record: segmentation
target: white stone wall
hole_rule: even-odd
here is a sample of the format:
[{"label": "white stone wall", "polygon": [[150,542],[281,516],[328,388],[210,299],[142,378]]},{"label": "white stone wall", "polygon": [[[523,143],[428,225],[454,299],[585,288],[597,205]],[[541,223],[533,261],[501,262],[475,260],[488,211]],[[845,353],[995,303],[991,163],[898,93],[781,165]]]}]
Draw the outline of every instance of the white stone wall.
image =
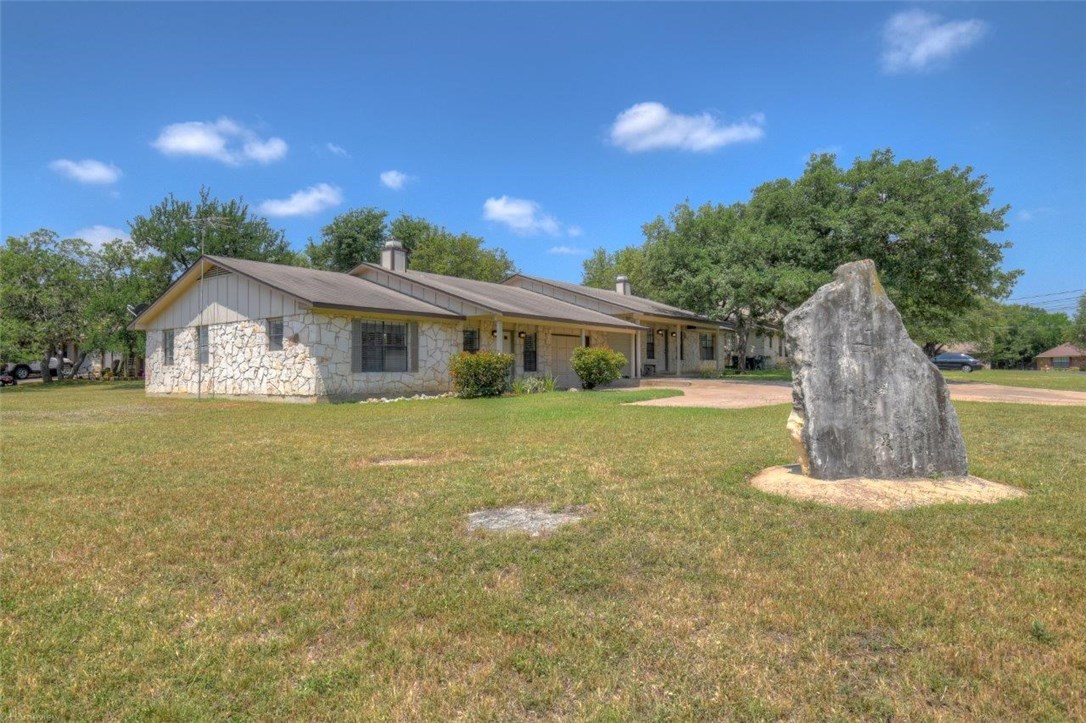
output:
[{"label": "white stone wall", "polygon": [[418,352],[419,360],[417,372],[375,372],[351,373],[351,318],[346,316],[316,315],[310,349],[318,371],[316,394],[323,397],[342,398],[412,395],[418,393],[433,394],[451,391],[452,385],[449,367],[450,357],[459,351],[462,340],[462,324],[458,322],[418,321]]},{"label": "white stone wall", "polygon": [[282,351],[269,351],[265,319],[209,325],[208,330],[208,362],[200,371],[197,361],[197,326],[174,329],[174,364],[166,366],[163,344],[164,330],[147,331],[147,350],[145,380],[146,392],[153,394],[179,394],[196,395],[199,391],[208,396],[232,396],[308,400],[316,399],[318,371],[306,342],[312,314],[300,314],[283,318],[284,338]]},{"label": "white stone wall", "polygon": [[[209,363],[202,368],[202,393],[207,396],[223,396],[292,401],[442,393],[451,390],[448,359],[460,349],[462,325],[454,322],[418,321],[418,372],[388,373],[351,373],[351,317],[308,312],[284,318],[283,351],[269,351],[264,319],[209,325]],[[198,391],[197,327],[175,329],[174,364],[167,367],[164,356],[162,330],[147,331],[146,391],[150,394],[196,395]]]}]

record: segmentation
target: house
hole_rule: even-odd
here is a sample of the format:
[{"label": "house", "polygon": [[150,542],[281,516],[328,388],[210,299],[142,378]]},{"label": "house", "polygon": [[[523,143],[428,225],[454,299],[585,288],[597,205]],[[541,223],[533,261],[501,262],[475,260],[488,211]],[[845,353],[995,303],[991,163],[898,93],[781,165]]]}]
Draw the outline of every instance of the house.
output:
[{"label": "house", "polygon": [[632,382],[648,372],[684,373],[725,364],[727,327],[687,311],[657,304],[648,311],[630,310],[636,296],[610,306],[593,299],[594,290],[566,298],[510,283],[498,284],[408,270],[403,245],[391,239],[383,249],[381,264],[362,264],[347,274],[215,256],[203,256],[135,319],[131,328],[147,331],[145,384],[148,394],[200,394],[297,401],[446,392],[452,388],[448,362],[456,352],[489,349],[515,355],[514,375],[554,375],[562,388],[579,384],[569,364],[573,348],[605,344],[628,356],[624,376]]},{"label": "house", "polygon": [[1035,358],[1035,364],[1039,370],[1065,369],[1086,369],[1086,349],[1067,343],[1038,354]]}]

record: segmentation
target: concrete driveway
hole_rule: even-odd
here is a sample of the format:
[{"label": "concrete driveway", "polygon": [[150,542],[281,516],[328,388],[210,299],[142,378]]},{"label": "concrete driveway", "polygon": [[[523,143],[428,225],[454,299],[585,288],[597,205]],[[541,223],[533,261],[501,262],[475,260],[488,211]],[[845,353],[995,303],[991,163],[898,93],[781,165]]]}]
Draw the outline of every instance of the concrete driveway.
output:
[{"label": "concrete driveway", "polygon": [[[641,388],[666,388],[682,390],[682,396],[633,403],[644,406],[670,406],[733,409],[791,403],[791,382],[757,382],[691,379],[653,379],[641,381]],[[1023,388],[980,383],[950,382],[951,400],[1051,405],[1086,406],[1086,392],[1081,392]]]}]

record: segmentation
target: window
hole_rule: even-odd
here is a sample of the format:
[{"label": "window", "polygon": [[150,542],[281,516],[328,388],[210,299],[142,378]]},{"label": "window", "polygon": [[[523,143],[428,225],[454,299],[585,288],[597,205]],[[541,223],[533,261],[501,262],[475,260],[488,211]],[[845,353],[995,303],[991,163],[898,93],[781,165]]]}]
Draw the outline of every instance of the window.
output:
[{"label": "window", "polygon": [[174,365],[174,335],[175,333],[173,329],[163,331],[163,340],[164,362],[165,367]]},{"label": "window", "polygon": [[715,359],[715,336],[710,333],[700,333],[700,359],[704,361]]},{"label": "window", "polygon": [[1052,362],[1054,368],[1065,369],[1070,368],[1070,357],[1054,357]]},{"label": "window", "polygon": [[198,364],[208,364],[209,358],[209,339],[207,326],[200,326],[197,328],[198,338]]},{"label": "window", "polygon": [[479,329],[464,329],[463,334],[463,351],[466,352],[474,353],[479,351]]},{"label": "window", "polygon": [[282,317],[278,318],[269,318],[267,321],[268,347],[269,351],[283,351],[283,337],[284,331]]},{"label": "window", "polygon": [[355,319],[352,324],[352,372],[403,372],[416,370],[417,352],[411,353],[409,359],[409,349],[417,350],[417,325],[404,322],[386,322]]},{"label": "window", "polygon": [[654,331],[650,329],[649,335],[646,341],[646,359],[655,360],[655,340]]},{"label": "window", "polygon": [[537,334],[533,333],[525,336],[523,340],[523,372],[537,372]]},{"label": "window", "polygon": [[680,332],[678,337],[679,353],[679,359],[684,361],[685,357],[684,342],[685,336],[685,332]]}]

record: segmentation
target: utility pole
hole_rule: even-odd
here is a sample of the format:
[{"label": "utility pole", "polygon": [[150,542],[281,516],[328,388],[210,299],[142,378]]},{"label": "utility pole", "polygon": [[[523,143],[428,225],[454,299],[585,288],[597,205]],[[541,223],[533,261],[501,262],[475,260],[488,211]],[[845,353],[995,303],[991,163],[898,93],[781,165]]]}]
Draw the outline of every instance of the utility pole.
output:
[{"label": "utility pole", "polygon": [[[197,365],[198,401],[202,401],[202,372],[204,364],[201,359],[200,332],[200,327],[206,327],[205,321],[204,270],[205,265],[203,259],[205,254],[206,230],[209,225],[214,226],[228,220],[227,218],[220,216],[207,216],[203,217],[194,217],[187,220],[195,227],[199,227],[200,239],[200,273],[198,294],[199,298],[199,323],[197,327]],[[210,333],[209,328],[206,333],[208,356],[208,362],[210,365]]]}]

